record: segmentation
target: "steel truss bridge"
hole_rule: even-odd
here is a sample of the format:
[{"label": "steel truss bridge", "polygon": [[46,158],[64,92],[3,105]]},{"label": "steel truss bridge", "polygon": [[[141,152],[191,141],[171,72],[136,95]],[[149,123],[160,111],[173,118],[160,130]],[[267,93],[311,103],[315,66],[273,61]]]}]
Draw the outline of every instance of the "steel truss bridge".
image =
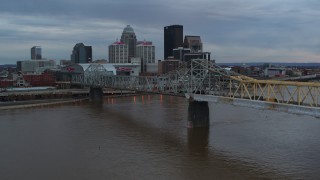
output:
[{"label": "steel truss bridge", "polygon": [[72,77],[72,82],[81,84],[90,87],[99,87],[138,91],[154,93],[158,93],[180,95],[185,95],[192,98],[197,97],[203,101],[212,96],[220,98],[224,98],[230,100],[245,100],[251,102],[260,102],[281,105],[293,105],[296,107],[314,108],[318,109],[320,101],[319,97],[320,91],[320,83],[310,82],[277,81],[273,80],[259,80],[235,73],[222,68],[210,61],[201,59],[197,59],[190,62],[181,64],[178,69],[167,74],[156,76],[125,76],[111,75],[100,64],[93,64],[82,74],[76,75]]}]

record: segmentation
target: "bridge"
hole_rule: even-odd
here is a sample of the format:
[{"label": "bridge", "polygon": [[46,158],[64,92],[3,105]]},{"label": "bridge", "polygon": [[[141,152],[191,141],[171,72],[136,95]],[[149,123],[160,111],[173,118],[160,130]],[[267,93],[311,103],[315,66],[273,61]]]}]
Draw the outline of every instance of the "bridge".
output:
[{"label": "bridge", "polygon": [[[101,88],[109,88],[138,91],[142,92],[157,93],[172,95],[182,95],[195,102],[206,102],[227,103],[235,105],[253,107],[255,108],[276,110],[300,114],[305,114],[317,117],[320,117],[319,105],[320,83],[312,82],[298,82],[286,81],[264,80],[259,80],[235,73],[220,67],[214,63],[210,61],[202,59],[197,59],[182,64],[178,69],[167,74],[156,76],[124,76],[112,75],[99,64],[93,64],[82,74],[73,76],[71,81],[91,88],[92,99],[101,91]],[[98,94],[97,98],[101,98]]]},{"label": "bridge", "polygon": [[287,81],[300,81],[304,82],[302,81],[318,80],[320,79],[320,74],[311,74],[313,75],[309,75],[294,77],[287,77],[279,78],[276,80]]}]

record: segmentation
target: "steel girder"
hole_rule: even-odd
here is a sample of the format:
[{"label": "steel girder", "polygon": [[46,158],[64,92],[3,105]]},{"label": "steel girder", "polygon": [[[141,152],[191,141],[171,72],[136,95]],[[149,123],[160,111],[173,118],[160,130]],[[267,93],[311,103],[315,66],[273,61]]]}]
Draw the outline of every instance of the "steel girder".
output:
[{"label": "steel girder", "polygon": [[97,87],[105,87],[138,91],[163,93],[180,94],[188,93],[189,95],[196,94],[223,96],[225,97],[232,98],[248,99],[254,101],[265,101],[306,106],[319,107],[320,83],[298,82],[294,82],[267,80],[258,80],[229,71],[222,68],[210,61],[202,59],[197,59],[187,63],[182,63],[178,69],[167,74],[155,76],[116,76],[108,74],[108,72],[98,66],[90,66],[90,68],[82,74],[76,75],[72,78],[73,83],[80,83],[86,86]]},{"label": "steel girder", "polygon": [[199,89],[208,91],[202,91],[199,93],[207,94],[211,94],[233,98],[248,99],[255,101],[266,101],[278,103],[299,105],[303,106],[318,107],[320,100],[320,83],[310,82],[290,82],[286,81],[264,80],[259,80],[238,74],[234,72],[228,71],[212,63],[203,61],[197,61],[195,60],[191,62],[195,64],[195,67],[201,67],[208,70],[208,74],[197,75],[197,73],[201,72],[201,70],[193,68],[192,73],[203,78],[196,78],[198,83],[192,83]]}]

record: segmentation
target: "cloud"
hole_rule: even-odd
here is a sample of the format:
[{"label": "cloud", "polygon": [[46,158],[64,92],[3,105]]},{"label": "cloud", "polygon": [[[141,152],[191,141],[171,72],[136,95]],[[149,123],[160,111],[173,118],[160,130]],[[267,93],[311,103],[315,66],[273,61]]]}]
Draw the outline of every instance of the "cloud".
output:
[{"label": "cloud", "polygon": [[275,49],[269,48],[251,47],[241,46],[228,46],[206,43],[207,44],[204,50],[207,51],[212,49],[216,50],[211,53],[215,58],[217,62],[221,63],[226,62],[320,62],[320,54],[313,53],[309,52],[304,49],[296,48],[292,49],[282,48]]},{"label": "cloud", "polygon": [[200,0],[196,1],[186,0],[171,1],[167,0],[158,1],[152,0],[119,0],[115,1],[107,0],[93,0],[89,1],[79,0],[58,0],[54,1],[32,0],[13,0],[2,2],[0,8],[0,62],[11,62],[22,58],[28,59],[30,55],[30,48],[34,45],[41,45],[43,50],[43,56],[52,59],[68,59],[75,43],[82,42],[93,47],[93,54],[95,59],[108,58],[108,45],[120,38],[123,29],[128,23],[133,27],[139,40],[151,40],[156,46],[156,58],[160,60],[163,56],[163,27],[172,24],[184,24],[184,34],[193,35],[200,35],[204,43],[206,50],[212,52],[218,61],[285,61],[318,61],[320,42],[318,38],[320,34],[318,30],[320,23],[317,18],[320,14],[320,2],[313,0],[270,0],[266,1],[256,0]]}]

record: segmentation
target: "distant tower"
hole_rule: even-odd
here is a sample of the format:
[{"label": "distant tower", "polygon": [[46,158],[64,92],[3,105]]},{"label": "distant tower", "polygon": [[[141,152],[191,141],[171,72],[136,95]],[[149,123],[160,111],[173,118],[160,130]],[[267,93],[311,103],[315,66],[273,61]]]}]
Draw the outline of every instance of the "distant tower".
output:
[{"label": "distant tower", "polygon": [[151,64],[155,63],[155,46],[151,44],[153,43],[151,42],[145,42],[143,43],[139,43],[136,48],[136,57],[140,57],[141,58],[142,66],[142,72],[146,72],[146,66],[147,64]]},{"label": "distant tower", "polygon": [[191,53],[195,53],[202,52],[202,45],[203,47],[200,36],[192,36],[186,35],[184,41],[184,46],[185,48],[189,48],[191,51]]},{"label": "distant tower", "polygon": [[41,60],[42,58],[41,51],[41,47],[39,46],[33,46],[31,49],[31,59],[34,60]]},{"label": "distant tower", "polygon": [[135,57],[136,53],[136,49],[137,39],[135,33],[133,29],[130,25],[127,25],[124,29],[121,38],[121,42],[125,43],[128,47],[128,61],[130,64],[132,56],[133,57]]},{"label": "distant tower", "polygon": [[92,62],[92,47],[90,46],[86,46],[82,43],[77,43],[74,47],[71,55],[71,59],[72,63],[88,63]]},{"label": "distant tower", "polygon": [[123,42],[117,42],[119,41],[115,42],[109,46],[109,62],[112,63],[128,63],[128,45]]},{"label": "distant tower", "polygon": [[173,56],[173,49],[184,46],[183,45],[183,26],[181,25],[170,25],[172,26],[168,26],[164,27],[164,59],[166,59],[170,56]]}]

